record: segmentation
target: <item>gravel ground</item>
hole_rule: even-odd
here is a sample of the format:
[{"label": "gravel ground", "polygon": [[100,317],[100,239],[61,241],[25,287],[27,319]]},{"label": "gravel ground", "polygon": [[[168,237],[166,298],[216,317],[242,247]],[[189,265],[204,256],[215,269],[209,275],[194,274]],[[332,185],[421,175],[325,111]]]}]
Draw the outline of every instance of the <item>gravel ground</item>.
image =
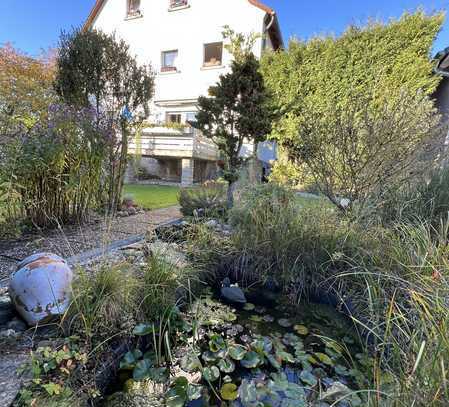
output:
[{"label": "gravel ground", "polygon": [[132,216],[112,220],[104,219],[98,219],[91,224],[79,226],[72,226],[60,229],[24,236],[18,240],[0,242],[0,286],[8,280],[9,276],[14,270],[17,261],[37,252],[50,252],[67,257],[95,248],[100,248],[111,243],[134,235],[146,233],[159,224],[181,217],[178,206],[159,209]]}]

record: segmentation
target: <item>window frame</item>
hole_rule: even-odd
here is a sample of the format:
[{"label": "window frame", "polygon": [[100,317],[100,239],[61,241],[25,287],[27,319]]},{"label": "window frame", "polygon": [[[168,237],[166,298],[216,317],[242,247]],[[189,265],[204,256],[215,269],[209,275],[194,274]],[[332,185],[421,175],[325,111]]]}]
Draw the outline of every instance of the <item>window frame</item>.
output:
[{"label": "window frame", "polygon": [[161,52],[161,71],[162,73],[173,72],[178,72],[178,66],[174,65],[173,66],[165,65],[165,58],[167,54],[172,53],[176,53],[175,64],[176,60],[179,56],[179,50],[177,49],[172,49],[170,50],[166,50]]},{"label": "window frame", "polygon": [[169,0],[169,10],[175,10],[189,7],[189,0]]},{"label": "window frame", "polygon": [[[126,18],[132,19],[133,18],[142,17],[141,4],[141,0],[127,0],[126,3]],[[138,2],[138,6],[137,10],[133,11],[131,10],[131,6],[133,2]]]},{"label": "window frame", "polygon": [[[216,41],[218,42],[204,43],[203,46],[203,59],[202,64],[203,68],[210,68],[219,67],[223,65],[223,57],[224,45],[222,41]],[[218,45],[219,43],[221,47],[221,55],[220,60],[216,62],[218,63],[213,64],[209,63],[206,62],[206,52],[207,54],[206,48],[209,46],[214,46]]]},{"label": "window frame", "polygon": [[[165,123],[166,125],[173,124],[182,125],[183,121],[183,113],[178,111],[167,111],[165,114]],[[177,116],[179,117],[179,121],[169,121],[169,117],[171,116]]]}]

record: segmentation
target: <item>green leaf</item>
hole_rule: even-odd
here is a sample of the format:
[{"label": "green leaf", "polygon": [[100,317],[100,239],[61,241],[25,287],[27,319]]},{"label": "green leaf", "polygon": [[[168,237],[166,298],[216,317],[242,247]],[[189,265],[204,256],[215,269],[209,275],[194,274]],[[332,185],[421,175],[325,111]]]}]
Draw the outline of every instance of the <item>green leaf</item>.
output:
[{"label": "green leaf", "polygon": [[153,366],[150,360],[146,359],[145,359],[138,361],[133,371],[133,376],[134,380],[139,381],[149,377],[150,375],[150,370]]},{"label": "green leaf", "polygon": [[209,348],[211,352],[217,352],[221,350],[226,349],[226,344],[223,337],[220,335],[213,335],[210,340],[209,343]]},{"label": "green leaf", "polygon": [[188,400],[193,401],[193,400],[197,400],[201,398],[203,389],[203,386],[197,385],[193,385],[189,384],[187,392]]},{"label": "green leaf", "polygon": [[188,400],[188,386],[189,388],[188,380],[184,377],[178,377],[172,384],[170,389],[166,395],[166,406],[169,407],[184,407],[184,406]]},{"label": "green leaf", "polygon": [[202,368],[202,364],[197,355],[191,352],[183,356],[180,362],[181,368],[187,372],[191,373],[197,370]]},{"label": "green leaf", "polygon": [[304,370],[303,370],[300,375],[299,377],[302,382],[311,386],[312,387],[316,386],[318,382],[316,378],[310,371]]},{"label": "green leaf", "polygon": [[208,367],[204,368],[203,372],[203,376],[205,380],[209,382],[213,382],[217,380],[220,376],[220,374],[219,369],[215,366],[210,366],[212,367]]},{"label": "green leaf", "polygon": [[139,336],[146,336],[152,334],[155,328],[154,329],[154,324],[140,324],[136,326],[133,331],[133,334]]},{"label": "green leaf", "polygon": [[294,329],[299,335],[304,336],[308,335],[309,331],[307,327],[303,325],[296,325],[295,324]]},{"label": "green leaf", "polygon": [[223,385],[220,391],[221,398],[226,401],[232,401],[237,399],[238,397],[237,386],[232,383],[228,383]]},{"label": "green leaf", "polygon": [[235,363],[228,359],[222,359],[218,362],[218,366],[220,370],[224,373],[232,373],[235,369]]},{"label": "green leaf", "polygon": [[126,353],[123,358],[120,362],[120,369],[129,370],[133,370],[138,360],[143,356],[141,351],[137,349]]},{"label": "green leaf", "polygon": [[256,368],[256,367],[260,365],[262,362],[257,352],[251,351],[245,354],[244,358],[240,362],[242,366],[248,369]]},{"label": "green leaf", "polygon": [[251,303],[246,303],[243,307],[244,310],[247,311],[253,311],[255,309],[255,305]]},{"label": "green leaf", "polygon": [[233,359],[239,361],[243,359],[247,351],[246,350],[243,346],[238,345],[234,345],[234,346],[229,347],[228,352],[229,356]]},{"label": "green leaf", "polygon": [[315,356],[323,363],[329,366],[333,366],[334,364],[334,363],[330,358],[329,356],[323,353],[317,352],[319,353],[315,353]]}]

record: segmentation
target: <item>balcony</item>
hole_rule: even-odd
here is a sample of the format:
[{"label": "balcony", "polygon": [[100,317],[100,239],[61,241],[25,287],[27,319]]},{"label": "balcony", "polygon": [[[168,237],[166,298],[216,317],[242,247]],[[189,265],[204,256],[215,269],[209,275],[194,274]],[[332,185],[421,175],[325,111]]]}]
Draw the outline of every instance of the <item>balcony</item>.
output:
[{"label": "balcony", "polygon": [[203,136],[195,129],[188,127],[178,129],[160,126],[162,127],[156,127],[144,129],[139,140],[134,139],[130,142],[129,149],[129,154],[137,154],[145,157],[166,158],[190,158],[198,160],[213,161],[217,161],[219,156],[218,150],[214,143],[209,139]]}]

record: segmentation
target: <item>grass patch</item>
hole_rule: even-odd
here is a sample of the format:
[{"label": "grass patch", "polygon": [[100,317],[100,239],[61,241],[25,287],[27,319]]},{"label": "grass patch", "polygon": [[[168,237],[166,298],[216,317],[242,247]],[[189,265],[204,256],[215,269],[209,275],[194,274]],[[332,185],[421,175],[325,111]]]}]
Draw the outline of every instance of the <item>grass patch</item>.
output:
[{"label": "grass patch", "polygon": [[124,194],[133,198],[136,204],[145,209],[155,209],[164,208],[177,205],[179,199],[177,199],[180,187],[172,186],[146,185],[140,185],[130,184],[124,186]]}]

